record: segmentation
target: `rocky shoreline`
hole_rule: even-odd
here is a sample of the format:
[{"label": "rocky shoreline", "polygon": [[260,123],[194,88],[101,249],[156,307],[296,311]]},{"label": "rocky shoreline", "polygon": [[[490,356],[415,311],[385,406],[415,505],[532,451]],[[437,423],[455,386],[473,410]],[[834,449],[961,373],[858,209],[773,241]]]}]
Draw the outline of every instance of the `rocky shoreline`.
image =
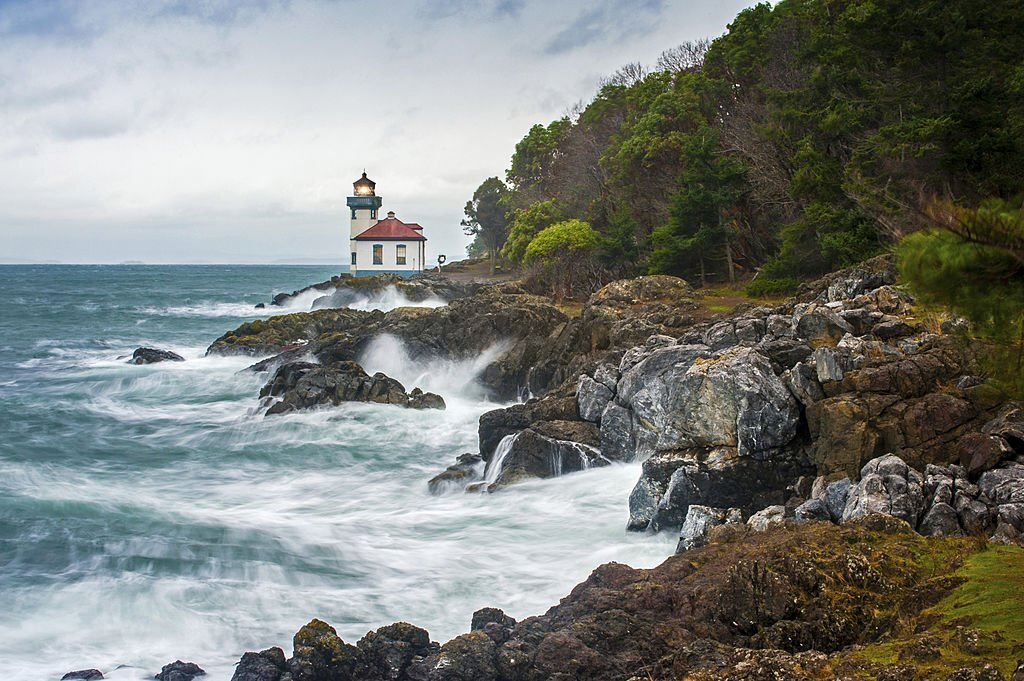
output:
[{"label": "rocky shoreline", "polygon": [[[443,286],[431,278],[405,285],[449,300],[445,307],[366,312],[334,307],[249,322],[215,340],[207,354],[274,355],[250,367],[270,376],[261,394],[267,415],[354,400],[443,409],[443,395],[410,391],[383,373],[369,377],[356,362],[372,341],[384,334],[400,339],[414,359],[488,357],[478,380],[495,400],[531,399],[481,416],[478,451],[466,453],[428,483],[433,492],[500,491],[524,479],[552,477],[618,461],[643,461],[643,473],[629,498],[629,531],[678,533],[677,555],[651,571],[606,564],[546,614],[517,623],[496,609],[476,613],[469,633],[439,646],[424,630],[403,622],[371,632],[353,646],[343,642],[328,624],[315,619],[296,635],[290,659],[278,647],[242,656],[234,681],[657,679],[875,678],[1024,679],[1015,658],[987,659],[984,645],[960,645],[933,612],[970,580],[962,574],[998,546],[1019,543],[1024,527],[1024,412],[985,383],[959,319],[923,318],[897,282],[892,258],[881,257],[806,286],[796,298],[772,307],[745,306],[717,319],[702,319],[697,292],[673,277],[645,277],[613,283],[593,295],[575,316],[516,284]],[[313,287],[328,306],[353,296],[353,282],[339,279]],[[860,655],[864,645],[910,650],[891,662]],[[1019,548],[998,555],[1024,567]],[[370,290],[398,284],[383,280],[357,283]],[[936,656],[913,650],[938,647]],[[966,619],[954,631],[971,629]]]}]

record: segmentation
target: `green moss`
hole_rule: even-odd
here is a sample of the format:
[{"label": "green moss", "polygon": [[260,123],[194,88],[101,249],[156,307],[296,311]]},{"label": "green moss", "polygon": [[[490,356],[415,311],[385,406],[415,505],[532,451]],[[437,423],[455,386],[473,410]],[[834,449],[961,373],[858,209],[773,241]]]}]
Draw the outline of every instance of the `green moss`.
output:
[{"label": "green moss", "polygon": [[[961,582],[933,606],[902,622],[902,633],[886,641],[862,647],[845,655],[848,671],[857,674],[851,678],[873,678],[877,665],[912,664],[924,678],[943,678],[951,672],[964,667],[976,668],[990,662],[1009,678],[1024,653],[1024,610],[1021,606],[1021,595],[1024,591],[1024,549],[1013,546],[987,544],[971,554],[951,576]],[[949,543],[929,541],[925,546],[913,547],[915,559],[924,574],[933,573],[936,582],[941,581],[940,574],[950,569]],[[926,640],[940,641],[935,659],[914,658],[914,645]]]}]

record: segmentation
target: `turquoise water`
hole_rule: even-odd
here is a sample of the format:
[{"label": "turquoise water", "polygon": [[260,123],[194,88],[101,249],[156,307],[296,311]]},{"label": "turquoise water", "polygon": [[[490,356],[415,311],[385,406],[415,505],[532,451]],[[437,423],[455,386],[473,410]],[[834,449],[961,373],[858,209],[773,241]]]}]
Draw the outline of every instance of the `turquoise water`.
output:
[{"label": "turquoise water", "polygon": [[[639,566],[654,566],[672,551],[671,539],[626,535],[626,498],[640,467],[619,466],[523,485],[499,494],[429,496],[425,482],[461,452],[475,450],[477,417],[490,407],[472,381],[481,363],[417,365],[386,338],[364,358],[367,370],[383,370],[405,382],[442,393],[450,406],[443,414],[361,404],[267,419],[255,413],[256,395],[265,377],[242,371],[252,359],[203,357],[210,341],[246,319],[268,315],[252,308],[278,291],[291,291],[335,273],[326,267],[258,266],[2,266],[0,275],[0,520],[0,665],[12,679],[57,679],[72,668],[97,667],[113,679],[148,679],[164,664],[178,658],[197,661],[215,681],[227,681],[241,652],[277,644],[289,651],[291,635],[312,616],[328,620],[352,643],[368,630],[396,620],[414,621],[442,641],[467,629],[472,611],[483,606],[503,607],[516,618],[541,613],[602,562],[615,560]],[[135,367],[124,361],[140,344],[172,349],[188,361]],[[364,306],[385,308],[405,302],[392,294]]]}]

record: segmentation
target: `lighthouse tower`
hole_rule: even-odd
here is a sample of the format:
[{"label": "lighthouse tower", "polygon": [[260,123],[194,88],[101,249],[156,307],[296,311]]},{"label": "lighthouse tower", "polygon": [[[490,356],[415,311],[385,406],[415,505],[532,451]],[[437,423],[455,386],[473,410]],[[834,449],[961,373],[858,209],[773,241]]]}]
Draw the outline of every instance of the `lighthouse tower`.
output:
[{"label": "lighthouse tower", "polygon": [[364,171],[361,177],[353,183],[354,195],[347,198],[347,205],[350,210],[350,274],[355,277],[386,273],[407,276],[423,271],[426,255],[425,250],[426,238],[422,233],[423,227],[417,223],[407,223],[398,219],[392,210],[384,219],[378,219],[378,212],[383,200],[375,194],[375,183],[369,179]]},{"label": "lighthouse tower", "polygon": [[357,247],[356,237],[378,222],[378,211],[382,204],[382,198],[375,195],[375,183],[369,179],[364,171],[361,177],[353,183],[353,196],[347,197],[347,205],[351,211],[350,228],[351,271],[354,276],[357,263]]}]

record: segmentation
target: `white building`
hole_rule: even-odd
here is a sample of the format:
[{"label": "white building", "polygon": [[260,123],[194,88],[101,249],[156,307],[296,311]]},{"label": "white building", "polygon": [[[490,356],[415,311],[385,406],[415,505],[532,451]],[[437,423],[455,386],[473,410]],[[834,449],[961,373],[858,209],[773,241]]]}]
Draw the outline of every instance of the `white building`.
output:
[{"label": "white building", "polygon": [[423,271],[425,258],[425,238],[420,225],[415,223],[405,223],[397,219],[393,210],[382,220],[377,218],[383,199],[375,194],[375,183],[363,172],[362,177],[353,183],[354,195],[347,198],[347,205],[351,211],[350,236],[350,250],[351,256],[350,271],[352,276],[363,276],[382,273],[393,273],[406,276]]}]

